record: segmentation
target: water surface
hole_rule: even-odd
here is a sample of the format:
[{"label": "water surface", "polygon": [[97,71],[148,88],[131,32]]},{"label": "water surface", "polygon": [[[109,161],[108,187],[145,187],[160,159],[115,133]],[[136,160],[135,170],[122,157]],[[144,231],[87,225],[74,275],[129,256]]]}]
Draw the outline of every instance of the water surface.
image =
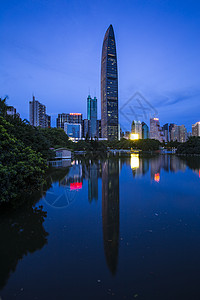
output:
[{"label": "water surface", "polygon": [[1,238],[0,257],[0,295],[2,299],[146,299],[200,299],[199,279],[200,273],[200,160],[196,158],[181,158],[165,155],[148,158],[141,158],[133,153],[131,157],[123,158],[112,158],[104,160],[74,160],[71,167],[54,169],[47,174],[47,184],[41,188],[40,192],[34,195],[35,205],[26,207],[15,212],[0,213],[0,234]]}]

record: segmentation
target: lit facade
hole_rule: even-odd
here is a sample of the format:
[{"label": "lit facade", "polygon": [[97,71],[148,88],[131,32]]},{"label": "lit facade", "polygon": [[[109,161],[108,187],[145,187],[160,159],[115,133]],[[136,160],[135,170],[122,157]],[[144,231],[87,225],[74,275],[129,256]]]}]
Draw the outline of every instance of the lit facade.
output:
[{"label": "lit facade", "polygon": [[106,32],[103,43],[102,51],[101,66],[101,120],[102,138],[106,138],[109,140],[118,139],[118,83],[117,60],[115,39],[114,33],[112,25],[110,25]]},{"label": "lit facade", "polygon": [[139,139],[142,139],[142,123],[139,121],[135,121],[135,119],[132,123],[131,130],[131,134],[137,134]]},{"label": "lit facade", "polygon": [[150,139],[155,139],[160,141],[161,143],[164,139],[164,138],[160,125],[159,120],[158,118],[151,118],[150,121]]},{"label": "lit facade", "polygon": [[64,125],[64,130],[65,132],[68,136],[70,138],[73,140],[77,140],[81,139],[82,135],[82,129],[81,124],[69,123],[65,122]]}]

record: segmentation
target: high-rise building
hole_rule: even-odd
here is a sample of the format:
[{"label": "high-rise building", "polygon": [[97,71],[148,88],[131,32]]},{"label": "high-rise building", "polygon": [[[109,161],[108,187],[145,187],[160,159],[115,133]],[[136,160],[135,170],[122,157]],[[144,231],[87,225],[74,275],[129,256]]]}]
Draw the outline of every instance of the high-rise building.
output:
[{"label": "high-rise building", "polygon": [[196,136],[196,137],[200,136],[200,122],[196,122],[196,123],[192,125],[192,136]]},{"label": "high-rise building", "polygon": [[65,122],[64,125],[64,130],[69,137],[70,138],[73,140],[77,140],[81,139],[82,135],[82,128],[81,124],[71,123],[69,123]]},{"label": "high-rise building", "polygon": [[95,96],[93,100],[90,95],[89,95],[87,99],[87,119],[90,120],[90,137],[95,138],[93,137],[97,136],[96,128],[97,124],[97,99]]},{"label": "high-rise building", "polygon": [[47,128],[51,121],[51,117],[46,114],[46,106],[40,103],[39,101],[35,100],[35,98],[33,95],[33,101],[30,101],[29,104],[29,120],[31,125],[34,126],[39,126],[43,128]]},{"label": "high-rise building", "polygon": [[157,118],[151,118],[150,121],[150,139],[155,139],[160,141],[161,142],[165,141],[164,135],[160,126],[159,119]]},{"label": "high-rise building", "polygon": [[62,128],[64,131],[64,123],[67,122],[67,115],[69,114],[63,113],[62,114],[58,114],[58,116],[56,120],[56,124],[57,128]]},{"label": "high-rise building", "polygon": [[83,122],[83,136],[84,138],[88,137],[89,138],[91,136],[90,131],[91,128],[90,123],[91,121],[87,119],[84,119]]},{"label": "high-rise building", "polygon": [[101,130],[101,120],[97,120],[97,124],[96,122],[97,126],[97,138],[101,138],[102,137]]},{"label": "high-rise building", "polygon": [[180,125],[173,124],[173,126],[171,130],[171,141],[184,142],[186,142],[187,138],[187,131],[184,125],[178,126]]},{"label": "high-rise building", "polygon": [[148,139],[149,137],[149,128],[145,122],[142,122],[142,139]]},{"label": "high-rise building", "polygon": [[139,121],[135,121],[135,119],[132,123],[131,129],[131,133],[133,134],[137,134],[139,139],[142,139],[142,123]]},{"label": "high-rise building", "polygon": [[46,127],[50,128],[51,126],[51,116],[47,115],[46,116]]},{"label": "high-rise building", "polygon": [[60,128],[64,129],[64,124],[65,122],[70,123],[81,124],[82,127],[82,114],[80,113],[61,113],[63,114],[58,114],[58,118],[56,120],[57,128]]},{"label": "high-rise building", "polygon": [[175,124],[174,123],[170,123],[169,128],[169,141],[172,141],[172,137],[171,132],[172,134],[172,129],[174,128]]},{"label": "high-rise building", "polygon": [[114,33],[112,25],[110,25],[106,32],[103,43],[102,51],[101,66],[101,119],[102,137],[109,140],[118,139],[118,81],[117,62],[116,47]]},{"label": "high-rise building", "polygon": [[169,127],[168,123],[167,123],[163,125],[162,128],[163,133],[165,138],[165,141],[168,142],[169,140]]},{"label": "high-rise building", "polygon": [[186,142],[187,138],[187,131],[184,125],[180,125],[182,126],[179,126],[179,141],[182,143]]}]

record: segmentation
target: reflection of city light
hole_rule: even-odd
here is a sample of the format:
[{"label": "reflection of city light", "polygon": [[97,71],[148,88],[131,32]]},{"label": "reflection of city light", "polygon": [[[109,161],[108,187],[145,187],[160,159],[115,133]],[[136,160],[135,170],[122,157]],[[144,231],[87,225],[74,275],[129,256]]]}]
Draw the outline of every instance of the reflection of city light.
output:
[{"label": "reflection of city light", "polygon": [[161,181],[160,180],[160,173],[156,173],[154,176],[154,180],[157,182]]},{"label": "reflection of city light", "polygon": [[82,189],[82,182],[78,182],[74,183],[70,183],[70,190],[75,190]]},{"label": "reflection of city light", "polygon": [[134,169],[139,168],[139,154],[131,154],[131,168]]},{"label": "reflection of city light", "polygon": [[138,140],[139,138],[139,134],[135,134],[134,133],[130,134],[130,139],[133,140]]}]

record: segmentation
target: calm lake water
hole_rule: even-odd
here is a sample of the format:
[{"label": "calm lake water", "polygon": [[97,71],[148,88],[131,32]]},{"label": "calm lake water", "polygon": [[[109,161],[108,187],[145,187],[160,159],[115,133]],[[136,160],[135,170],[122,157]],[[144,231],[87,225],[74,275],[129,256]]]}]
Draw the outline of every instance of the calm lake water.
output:
[{"label": "calm lake water", "polygon": [[9,299],[70,299],[139,299],[170,299],[200,299],[200,158],[181,158],[165,155],[148,158],[141,158],[133,153],[131,157],[121,158],[112,158],[105,160],[74,160],[71,167],[53,169],[47,176],[47,183],[34,197],[35,205],[30,205],[12,213],[5,212],[0,214],[0,235],[1,239],[0,254],[0,296],[2,300]]}]

